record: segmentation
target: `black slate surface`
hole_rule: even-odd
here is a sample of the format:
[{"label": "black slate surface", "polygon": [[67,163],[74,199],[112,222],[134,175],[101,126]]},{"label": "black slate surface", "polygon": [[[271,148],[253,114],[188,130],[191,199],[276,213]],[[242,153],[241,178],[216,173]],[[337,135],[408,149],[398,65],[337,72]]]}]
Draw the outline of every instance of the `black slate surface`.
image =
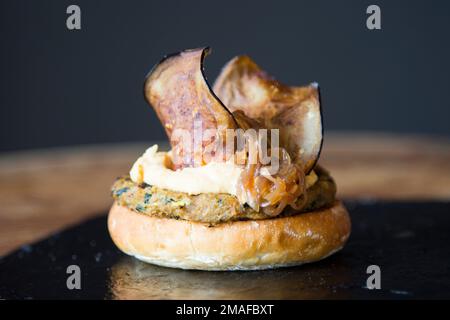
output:
[{"label": "black slate surface", "polygon": [[[110,240],[106,227],[106,215],[96,218],[56,234],[38,243],[25,246],[0,260],[0,299],[111,299],[130,298],[169,299],[381,299],[450,298],[450,202],[416,203],[360,203],[347,201],[346,204],[351,214],[353,225],[353,231],[347,246],[340,252],[318,263],[296,267],[267,271],[233,272],[213,272],[187,271],[158,267],[142,263],[119,252]],[[381,290],[370,290],[366,288],[366,267],[374,263],[381,268]],[[81,290],[69,290],[66,285],[68,265],[78,265],[81,270]]]}]

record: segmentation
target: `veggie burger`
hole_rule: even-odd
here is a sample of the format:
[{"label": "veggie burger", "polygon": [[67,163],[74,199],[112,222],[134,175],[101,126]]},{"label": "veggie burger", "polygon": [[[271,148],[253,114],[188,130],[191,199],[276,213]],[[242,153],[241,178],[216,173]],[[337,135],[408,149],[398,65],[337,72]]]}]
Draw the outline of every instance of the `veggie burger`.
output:
[{"label": "veggie burger", "polygon": [[147,102],[153,107],[167,134],[171,148],[166,152],[153,145],[136,160],[128,175],[118,178],[112,186],[113,204],[109,212],[108,226],[111,237],[120,250],[143,261],[157,265],[186,269],[213,270],[257,270],[304,264],[322,259],[340,250],[347,241],[351,229],[350,218],[343,204],[335,196],[337,186],[327,171],[317,164],[322,146],[323,132],[319,87],[317,83],[298,87],[286,86],[272,78],[247,56],[237,56],[226,64],[211,88],[203,73],[203,61],[210,48],[199,48],[168,55],[152,69],[145,80],[144,91]]}]

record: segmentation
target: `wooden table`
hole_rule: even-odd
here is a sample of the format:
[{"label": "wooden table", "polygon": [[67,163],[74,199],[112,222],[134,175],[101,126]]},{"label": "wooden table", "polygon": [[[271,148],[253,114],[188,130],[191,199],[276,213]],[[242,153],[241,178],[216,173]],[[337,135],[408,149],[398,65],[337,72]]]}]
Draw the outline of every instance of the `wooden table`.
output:
[{"label": "wooden table", "polygon": [[[132,144],[90,146],[8,153],[0,155],[0,256],[23,244],[37,240],[57,230],[82,221],[107,210],[112,201],[109,194],[109,189],[115,177],[127,173],[134,161],[151,143],[138,143]],[[387,200],[406,200],[410,201],[435,200],[450,200],[450,139],[420,136],[405,136],[382,134],[352,133],[327,133],[320,163],[331,171],[337,182],[339,196],[346,199]]]}]

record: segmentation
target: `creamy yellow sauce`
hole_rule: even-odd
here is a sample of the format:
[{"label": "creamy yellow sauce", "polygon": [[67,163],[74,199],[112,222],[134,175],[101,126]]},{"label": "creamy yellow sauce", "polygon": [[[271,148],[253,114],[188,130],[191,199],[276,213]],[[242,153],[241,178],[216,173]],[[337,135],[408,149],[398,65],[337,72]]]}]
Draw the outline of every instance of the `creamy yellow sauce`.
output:
[{"label": "creamy yellow sauce", "polygon": [[212,162],[200,167],[190,167],[177,170],[172,170],[166,166],[171,162],[170,156],[170,152],[158,152],[158,146],[154,145],[147,150],[135,163],[130,172],[130,176],[133,181],[138,183],[142,182],[162,188],[190,194],[211,193],[225,193],[235,195],[237,194],[236,186],[243,169],[230,162]]},{"label": "creamy yellow sauce", "polygon": [[[150,185],[169,190],[187,193],[191,195],[206,193],[225,193],[237,196],[237,185],[244,167],[236,165],[232,162],[212,162],[200,167],[189,167],[178,170],[173,170],[170,168],[171,158],[171,152],[158,152],[158,145],[153,145],[135,162],[130,172],[131,180],[137,183],[145,182]],[[306,187],[308,188],[314,184],[317,180],[317,175],[312,171],[306,178]]]}]

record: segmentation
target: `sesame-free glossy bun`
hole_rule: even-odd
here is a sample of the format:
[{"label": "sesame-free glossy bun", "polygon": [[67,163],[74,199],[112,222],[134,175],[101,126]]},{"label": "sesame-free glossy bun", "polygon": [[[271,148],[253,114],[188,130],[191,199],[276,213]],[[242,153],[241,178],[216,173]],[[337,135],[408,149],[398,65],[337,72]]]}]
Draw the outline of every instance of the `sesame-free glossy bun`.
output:
[{"label": "sesame-free glossy bun", "polygon": [[228,222],[212,226],[203,223],[167,218],[160,218],[137,213],[116,203],[111,207],[108,219],[108,226],[111,237],[120,250],[142,261],[162,266],[186,269],[209,270],[257,270],[299,265],[323,259],[341,249],[349,238],[351,227],[350,218],[347,211],[340,201],[336,201],[332,206],[320,210],[283,217],[261,220],[252,220]]}]

